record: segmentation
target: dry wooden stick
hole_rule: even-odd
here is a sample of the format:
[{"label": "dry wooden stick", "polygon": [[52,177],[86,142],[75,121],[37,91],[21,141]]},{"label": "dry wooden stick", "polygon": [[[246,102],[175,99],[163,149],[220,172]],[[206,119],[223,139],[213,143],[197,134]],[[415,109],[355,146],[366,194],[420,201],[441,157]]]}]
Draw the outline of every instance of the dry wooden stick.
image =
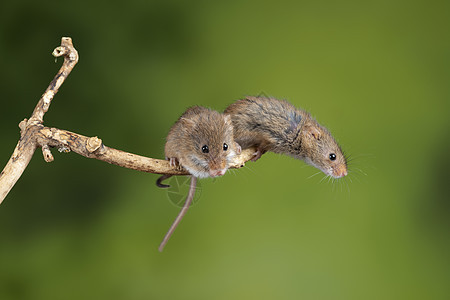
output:
[{"label": "dry wooden stick", "polygon": [[[30,161],[36,149],[41,146],[45,162],[52,162],[54,158],[50,150],[51,147],[57,147],[59,151],[64,152],[72,151],[83,156],[96,159],[127,168],[150,173],[174,175],[190,175],[185,169],[171,167],[168,161],[150,158],[126,152],[105,146],[98,137],[88,137],[68,131],[55,128],[51,128],[43,126],[43,118],[49,107],[53,98],[78,61],[78,54],[69,37],[63,37],[60,46],[53,51],[53,56],[57,57],[64,56],[64,63],[40,99],[29,119],[24,119],[19,125],[21,132],[21,136],[10,159],[0,175],[0,205],[4,199],[20,177]],[[245,163],[253,157],[254,149],[245,149],[240,155],[236,156],[231,168],[237,168],[243,167]]]}]

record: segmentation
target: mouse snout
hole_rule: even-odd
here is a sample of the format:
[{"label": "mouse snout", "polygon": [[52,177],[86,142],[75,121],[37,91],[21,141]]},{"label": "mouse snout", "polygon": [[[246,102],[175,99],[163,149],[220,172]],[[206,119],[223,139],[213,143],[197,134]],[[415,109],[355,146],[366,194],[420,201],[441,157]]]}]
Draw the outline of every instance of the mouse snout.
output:
[{"label": "mouse snout", "polygon": [[347,176],[348,172],[347,171],[347,167],[344,165],[340,165],[340,166],[333,170],[333,176],[336,178],[340,178],[346,176]]},{"label": "mouse snout", "polygon": [[226,173],[227,169],[227,165],[225,160],[216,160],[209,163],[209,173],[211,177],[215,177],[224,175]]},{"label": "mouse snout", "polygon": [[226,173],[227,169],[212,170],[212,168],[209,172],[210,176],[212,177],[216,177],[224,175]]}]

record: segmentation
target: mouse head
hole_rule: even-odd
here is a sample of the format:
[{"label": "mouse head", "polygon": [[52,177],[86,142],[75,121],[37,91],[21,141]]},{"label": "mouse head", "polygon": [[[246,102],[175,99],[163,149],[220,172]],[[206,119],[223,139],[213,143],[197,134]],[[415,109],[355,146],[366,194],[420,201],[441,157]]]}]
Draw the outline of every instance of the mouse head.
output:
[{"label": "mouse head", "polygon": [[181,162],[184,167],[193,175],[200,178],[221,176],[225,174],[235,155],[240,153],[240,148],[238,144],[234,142],[233,133],[233,129],[230,116],[222,114],[212,110],[206,109],[194,118],[185,119],[181,119],[186,129],[186,140],[191,141],[182,147],[187,150]]},{"label": "mouse head", "polygon": [[340,178],[347,175],[347,164],[346,159],[341,149],[328,130],[321,126],[315,120],[311,120],[303,125],[301,132],[301,152],[300,157],[309,164],[321,170],[322,172],[335,178]]}]

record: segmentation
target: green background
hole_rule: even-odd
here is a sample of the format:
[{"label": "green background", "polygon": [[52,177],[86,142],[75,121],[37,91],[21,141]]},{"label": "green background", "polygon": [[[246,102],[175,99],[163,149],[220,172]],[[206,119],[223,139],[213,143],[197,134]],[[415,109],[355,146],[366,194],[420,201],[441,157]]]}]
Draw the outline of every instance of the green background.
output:
[{"label": "green background", "polygon": [[189,211],[162,254],[156,248],[178,212],[165,191],[154,187],[157,175],[141,173],[71,154],[54,153],[55,162],[46,164],[39,150],[0,208],[0,299],[450,299],[450,205],[449,201],[450,137],[450,1],[373,1],[225,2],[203,1],[114,1],[84,2],[3,1],[0,10],[0,131],[1,137],[0,164],[6,164],[19,137],[18,123],[29,115],[62,62],[50,56],[62,36],[72,37],[81,59],[53,101],[44,124],[103,139],[106,145],[146,156],[162,158],[165,135],[178,116],[190,105],[202,105],[221,110],[238,98],[262,93],[289,101],[311,112],[323,125],[327,126],[353,158],[347,179],[328,183],[315,169],[289,157],[272,154],[216,180],[202,180],[202,197]]}]

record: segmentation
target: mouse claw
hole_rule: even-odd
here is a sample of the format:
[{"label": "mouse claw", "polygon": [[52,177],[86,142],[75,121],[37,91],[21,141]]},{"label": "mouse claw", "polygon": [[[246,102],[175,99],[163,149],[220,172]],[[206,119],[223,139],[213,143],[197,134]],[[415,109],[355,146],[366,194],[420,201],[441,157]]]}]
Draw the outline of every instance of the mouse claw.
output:
[{"label": "mouse claw", "polygon": [[253,155],[254,157],[250,160],[254,162],[261,158],[261,157],[265,152],[264,150],[264,152],[260,150],[262,149],[258,148],[257,149],[255,153],[253,153]]},{"label": "mouse claw", "polygon": [[174,157],[170,158],[169,157],[169,162],[171,167],[177,167],[179,164],[178,159]]}]

